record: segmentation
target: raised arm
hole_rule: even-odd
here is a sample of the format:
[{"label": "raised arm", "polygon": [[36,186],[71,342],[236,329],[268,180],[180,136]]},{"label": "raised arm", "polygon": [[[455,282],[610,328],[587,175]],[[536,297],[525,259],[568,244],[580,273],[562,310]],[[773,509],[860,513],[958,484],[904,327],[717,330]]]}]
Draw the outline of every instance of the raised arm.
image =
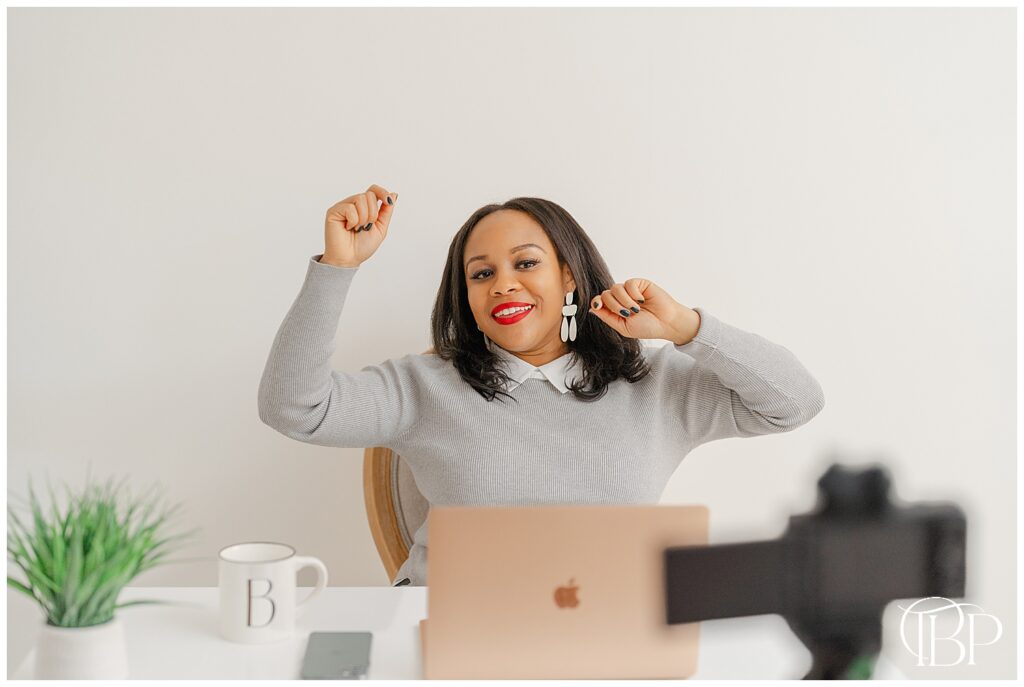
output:
[{"label": "raised arm", "polygon": [[385,446],[413,426],[418,418],[418,392],[422,387],[416,376],[414,355],[365,367],[358,373],[339,372],[330,368],[337,330],[346,297],[359,266],[375,252],[387,234],[397,196],[376,185],[371,185],[366,192],[351,196],[328,208],[325,220],[325,252],[311,257],[303,286],[279,328],[266,363],[258,392],[258,409],[260,420],[287,436],[308,443],[340,447]]},{"label": "raised arm", "polygon": [[672,367],[678,372],[674,402],[671,407],[694,447],[715,440],[733,437],[748,437],[790,431],[806,423],[824,408],[824,393],[818,382],[789,350],[756,334],[742,330],[725,323],[698,306],[701,326],[693,340],[683,345],[667,344],[665,353],[672,355],[683,353],[693,359],[682,362],[674,359]]},{"label": "raised arm", "polygon": [[358,268],[335,267],[318,261],[320,255],[311,258],[304,284],[278,331],[265,366],[258,393],[259,418],[265,423],[288,437],[308,443],[338,447],[385,446],[413,426],[419,415],[419,384],[412,355],[368,366],[355,373],[332,370],[331,363],[340,316],[349,288]]}]

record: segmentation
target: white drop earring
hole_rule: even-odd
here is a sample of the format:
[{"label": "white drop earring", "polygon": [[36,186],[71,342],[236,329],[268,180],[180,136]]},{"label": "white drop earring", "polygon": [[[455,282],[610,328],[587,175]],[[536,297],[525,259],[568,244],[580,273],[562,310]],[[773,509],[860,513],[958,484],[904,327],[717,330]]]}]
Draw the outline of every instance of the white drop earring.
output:
[{"label": "white drop earring", "polygon": [[562,309],[563,319],[560,330],[560,337],[563,342],[570,340],[575,341],[577,333],[577,327],[575,315],[578,309],[577,305],[572,303],[574,292],[569,290],[565,297],[565,304]]}]

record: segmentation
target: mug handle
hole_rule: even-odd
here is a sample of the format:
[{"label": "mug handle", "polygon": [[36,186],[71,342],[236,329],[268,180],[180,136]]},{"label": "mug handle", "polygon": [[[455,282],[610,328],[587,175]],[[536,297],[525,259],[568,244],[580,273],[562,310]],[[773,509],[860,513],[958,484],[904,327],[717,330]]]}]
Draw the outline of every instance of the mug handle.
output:
[{"label": "mug handle", "polygon": [[294,556],[295,574],[304,567],[314,567],[317,571],[317,579],[313,591],[304,599],[300,602],[296,602],[296,608],[302,607],[313,598],[320,594],[326,586],[328,578],[328,572],[324,563],[315,557],[307,556]]}]

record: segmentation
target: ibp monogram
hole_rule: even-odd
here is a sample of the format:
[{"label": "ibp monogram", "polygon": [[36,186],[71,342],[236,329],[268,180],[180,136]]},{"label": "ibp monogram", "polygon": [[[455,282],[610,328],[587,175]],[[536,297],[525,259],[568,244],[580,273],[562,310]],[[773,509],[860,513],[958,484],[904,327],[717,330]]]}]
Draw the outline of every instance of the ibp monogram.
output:
[{"label": "ibp monogram", "polygon": [[[900,624],[901,639],[905,647],[918,658],[917,666],[948,666],[959,665],[966,656],[968,665],[975,665],[975,647],[993,644],[1002,636],[1002,624],[996,616],[981,611],[981,607],[971,603],[959,603],[944,597],[933,596],[920,599],[907,607],[898,606],[903,612]],[[952,642],[959,648],[959,656],[953,663],[937,663],[936,641]],[[947,636],[937,636],[936,626],[941,614],[956,613],[956,628]],[[988,625],[987,634],[991,634],[991,625],[987,623],[978,623],[977,618],[990,618],[995,624],[995,637],[989,641],[978,643],[978,631],[982,625]],[[917,645],[916,650],[908,641],[906,632],[908,621],[912,616],[917,618]],[[967,629],[966,644],[960,638],[966,624]],[[963,612],[966,607],[976,608],[980,612]],[[928,639],[926,648],[926,635]]]}]

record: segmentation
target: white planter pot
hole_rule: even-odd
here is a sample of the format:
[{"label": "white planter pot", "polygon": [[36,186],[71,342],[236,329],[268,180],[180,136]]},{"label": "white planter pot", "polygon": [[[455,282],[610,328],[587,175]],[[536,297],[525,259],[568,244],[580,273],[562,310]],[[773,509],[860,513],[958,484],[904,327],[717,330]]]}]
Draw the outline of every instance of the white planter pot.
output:
[{"label": "white planter pot", "polygon": [[115,617],[111,621],[94,626],[65,628],[51,625],[44,619],[36,647],[34,670],[34,679],[128,679],[127,649],[124,628],[119,618]]}]

